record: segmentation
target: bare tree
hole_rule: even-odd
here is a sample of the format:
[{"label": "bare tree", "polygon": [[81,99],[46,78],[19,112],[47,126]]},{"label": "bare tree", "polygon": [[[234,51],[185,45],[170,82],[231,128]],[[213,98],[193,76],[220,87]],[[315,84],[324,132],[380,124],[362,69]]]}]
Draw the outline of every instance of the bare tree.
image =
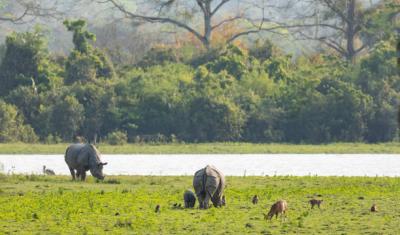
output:
[{"label": "bare tree", "polygon": [[146,31],[145,25],[141,26],[131,27],[131,25],[122,20],[116,20],[110,19],[107,24],[96,27],[92,27],[91,29],[96,35],[96,39],[95,46],[102,48],[106,48],[108,54],[116,65],[129,64],[133,64],[139,61],[151,47],[153,45],[165,41],[161,34],[154,35],[154,32]]},{"label": "bare tree", "polygon": [[20,24],[28,22],[26,21],[31,21],[39,17],[53,17],[55,18],[60,16],[62,14],[57,9],[58,1],[52,1],[30,0],[0,0],[0,6],[3,6],[0,10],[0,22],[7,22],[15,24]]},{"label": "bare tree", "polygon": [[369,44],[363,40],[362,35],[365,30],[369,27],[369,16],[379,9],[384,7],[384,1],[343,0],[305,0],[309,5],[308,9],[312,9],[304,17],[309,20],[298,28],[305,29],[312,29],[311,31],[299,30],[298,32],[301,36],[302,39],[311,40],[315,40],[332,49],[345,58],[345,59],[354,63],[358,55],[368,48]]},{"label": "bare tree", "polygon": [[[284,27],[275,25],[267,24],[271,27],[265,27],[265,22],[273,23],[273,21],[265,17],[266,7],[273,8],[276,6],[266,4],[267,0],[244,1],[230,0],[150,0],[145,3],[138,1],[130,1],[136,5],[136,10],[129,10],[128,6],[117,0],[94,0],[100,3],[109,4],[115,9],[124,14],[124,16],[133,20],[152,23],[169,24],[173,25],[188,32],[200,41],[205,48],[210,49],[212,44],[212,36],[215,31],[226,24],[235,24],[243,26],[239,31],[226,40],[228,44],[240,37],[262,31],[268,31],[273,32]],[[233,4],[237,4],[236,10],[234,14],[224,14],[223,8],[229,5],[231,10]],[[200,20],[195,15],[199,12],[201,13]],[[277,6],[275,7],[278,9],[283,7]],[[260,2],[259,6],[255,2]],[[257,9],[262,11],[256,12]]]}]

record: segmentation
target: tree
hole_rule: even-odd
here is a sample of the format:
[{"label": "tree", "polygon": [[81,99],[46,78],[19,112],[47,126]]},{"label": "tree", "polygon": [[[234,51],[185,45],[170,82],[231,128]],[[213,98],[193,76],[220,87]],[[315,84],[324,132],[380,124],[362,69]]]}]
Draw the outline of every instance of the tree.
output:
[{"label": "tree", "polygon": [[24,117],[20,114],[15,106],[8,104],[1,100],[0,101],[0,143],[7,142],[19,142],[17,141],[33,143],[38,141],[38,139],[32,128],[28,125],[24,125]]},{"label": "tree", "polygon": [[[103,126],[112,124],[116,120],[109,120],[110,124],[106,122],[107,117],[109,114],[108,112],[114,103],[114,98],[113,87],[108,84],[86,83],[88,84],[75,84],[71,87],[70,92],[75,96],[78,101],[84,107],[83,113],[84,119],[80,134],[90,141],[97,142],[97,137],[106,135],[107,131],[111,131],[114,129],[106,128]],[[112,127],[117,130],[118,126],[117,126]]]},{"label": "tree", "polygon": [[38,17],[58,17],[61,13],[57,9],[56,3],[52,5],[48,2],[44,2],[41,0],[0,0],[0,22],[9,22],[15,24],[20,24],[29,21]]},{"label": "tree", "polygon": [[[390,28],[390,20],[394,13],[398,11],[400,5],[387,5],[392,0],[382,1],[376,3],[358,0],[340,0],[336,1],[330,0],[311,0],[312,5],[308,7],[314,11],[311,15],[313,23],[307,22],[303,24],[303,28],[312,28],[314,32],[309,32],[299,31],[303,38],[310,40],[316,40],[333,50],[348,61],[354,63],[359,54],[372,47],[375,42],[380,40],[376,36],[381,37],[382,33],[377,32]],[[381,23],[377,22],[381,19]],[[374,36],[375,39],[371,41]]]},{"label": "tree", "polygon": [[190,123],[188,129],[189,139],[193,141],[198,141],[202,142],[209,141],[236,141],[240,139],[245,121],[244,114],[240,108],[231,101],[224,97],[196,97],[191,101],[189,111],[189,117]]},{"label": "tree", "polygon": [[396,122],[396,118],[400,97],[400,80],[398,70],[398,66],[396,63],[396,51],[394,47],[397,41],[393,39],[388,41],[383,41],[377,44],[371,52],[369,56],[361,60],[359,73],[356,74],[356,84],[358,84],[365,94],[369,94],[373,99],[373,107],[372,114],[368,121],[368,131],[366,137],[367,141],[375,142],[388,141],[393,139],[398,134],[398,127]]},{"label": "tree", "polygon": [[11,91],[19,86],[31,86],[37,89],[43,89],[48,86],[50,81],[47,64],[48,62],[48,58],[47,43],[44,37],[43,31],[37,28],[33,32],[17,33],[13,33],[6,38],[6,50],[5,55],[0,66],[1,73],[0,76],[0,81],[2,85],[0,88],[0,96],[6,96]]},{"label": "tree", "polygon": [[86,22],[83,20],[79,20],[73,21],[65,20],[64,24],[68,30],[69,31],[73,32],[73,43],[75,47],[75,50],[83,54],[87,54],[93,49],[89,42],[90,41],[94,41],[96,40],[96,36],[92,33],[88,32],[86,29]]},{"label": "tree", "polygon": [[71,53],[66,63],[66,77],[65,81],[68,85],[78,81],[85,82],[93,81],[97,78],[113,78],[115,74],[114,68],[111,62],[103,52],[93,47],[90,42],[96,39],[95,35],[87,31],[86,26],[86,22],[83,20],[71,21],[65,20],[64,24],[69,31],[73,32],[73,41],[75,48]]},{"label": "tree", "polygon": [[123,119],[122,126],[127,132],[131,140],[136,135],[152,135],[161,134],[166,136],[175,135],[182,139],[187,126],[188,118],[186,114],[187,103],[189,103],[191,98],[191,88],[193,81],[193,71],[189,66],[181,64],[166,64],[147,68],[145,71],[140,70],[136,70],[127,75],[127,79],[121,81],[115,91],[121,95],[118,106],[121,110]]},{"label": "tree", "polygon": [[82,125],[84,120],[84,108],[78,101],[75,97],[71,96],[66,96],[64,97],[60,97],[51,108],[51,113],[50,120],[52,133],[56,136],[60,137],[65,141],[71,141],[78,131]]},{"label": "tree", "polygon": [[[263,16],[266,14],[266,8],[271,9],[275,7],[271,4],[267,5],[265,1],[259,1],[251,2],[228,0],[174,0],[148,1],[148,4],[144,4],[137,1],[130,2],[125,4],[117,0],[94,0],[101,3],[108,3],[123,14],[130,19],[144,22],[165,24],[169,24],[186,31],[199,40],[206,49],[210,49],[212,46],[213,33],[227,24],[239,24],[243,22],[251,27],[243,27],[226,39],[226,43],[230,43],[242,36],[255,33],[262,31],[268,31],[273,32],[284,27],[273,24],[266,28],[264,23],[274,23]],[[224,16],[222,11],[223,7],[236,2],[241,10],[232,15]],[[201,20],[203,24],[201,29],[196,29],[197,18],[194,17],[199,10],[201,13]],[[129,9],[131,5],[135,5],[136,9],[135,11]],[[254,12],[258,9],[262,11],[259,14]],[[261,4],[256,4],[256,2],[261,2]],[[192,24],[188,23],[192,20]],[[276,8],[283,8],[281,6]]]},{"label": "tree", "polygon": [[11,104],[15,105],[22,113],[27,123],[31,124],[37,134],[41,134],[37,131],[36,120],[37,116],[39,113],[39,109],[41,102],[41,98],[39,94],[35,90],[33,87],[25,86],[21,86],[10,92],[10,94],[6,97],[6,101]]}]

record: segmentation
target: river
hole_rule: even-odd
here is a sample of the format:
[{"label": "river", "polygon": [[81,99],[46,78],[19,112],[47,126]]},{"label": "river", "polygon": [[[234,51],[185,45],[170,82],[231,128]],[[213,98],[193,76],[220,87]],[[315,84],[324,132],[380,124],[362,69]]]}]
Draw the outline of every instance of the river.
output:
[{"label": "river", "polygon": [[[202,155],[190,154],[154,155],[109,155],[105,154],[101,156],[102,161],[109,163],[104,168],[105,175],[192,175],[197,170],[209,164],[214,165],[227,175],[236,176],[247,176],[280,175],[303,176],[309,175],[328,176],[400,176],[400,155],[394,154],[209,154]],[[68,175],[69,171],[62,155],[0,155],[0,171],[7,174],[15,173],[18,174],[41,174],[43,165],[54,170],[57,174],[64,175]]]}]

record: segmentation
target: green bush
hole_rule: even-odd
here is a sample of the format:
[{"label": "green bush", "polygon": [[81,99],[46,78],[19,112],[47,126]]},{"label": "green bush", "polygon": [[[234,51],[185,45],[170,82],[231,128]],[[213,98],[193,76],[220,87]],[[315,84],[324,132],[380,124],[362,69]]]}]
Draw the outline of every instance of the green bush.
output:
[{"label": "green bush", "polygon": [[64,24],[69,31],[73,32],[73,41],[75,48],[71,53],[66,63],[66,78],[65,80],[68,85],[79,81],[83,83],[93,81],[98,78],[114,78],[115,73],[113,65],[106,55],[101,50],[93,48],[89,41],[95,41],[96,39],[95,35],[86,30],[86,22],[82,20],[72,21],[65,20]]},{"label": "green bush", "polygon": [[34,86],[40,89],[45,89],[49,83],[50,70],[48,68],[48,53],[46,40],[43,31],[37,28],[31,32],[18,33],[14,32],[6,38],[6,49],[4,57],[0,66],[1,73],[0,74],[0,96],[5,96],[14,89],[21,85],[26,86]]},{"label": "green bush", "polygon": [[111,145],[123,145],[127,143],[128,137],[126,132],[120,131],[115,131],[113,132],[108,134],[106,138],[107,143],[109,143]]},{"label": "green bush", "polygon": [[50,134],[44,139],[44,143],[47,144],[57,144],[62,142],[62,140],[59,136],[55,136],[51,134]]},{"label": "green bush", "polygon": [[19,142],[34,143],[38,141],[38,138],[35,133],[32,127],[24,124],[24,118],[22,114],[20,114],[15,106],[8,104],[1,100],[0,101],[0,143],[9,142]]}]

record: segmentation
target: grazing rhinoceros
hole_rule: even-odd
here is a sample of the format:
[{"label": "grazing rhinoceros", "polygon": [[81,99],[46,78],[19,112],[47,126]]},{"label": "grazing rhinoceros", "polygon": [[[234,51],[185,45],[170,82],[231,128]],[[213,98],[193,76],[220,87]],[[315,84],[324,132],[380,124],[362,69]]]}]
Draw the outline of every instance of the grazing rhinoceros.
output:
[{"label": "grazing rhinoceros", "polygon": [[184,197],[184,204],[185,208],[193,208],[195,205],[196,199],[195,195],[192,191],[188,190],[186,192],[185,190]]},{"label": "grazing rhinoceros", "polygon": [[219,207],[225,205],[225,201],[223,196],[223,192],[225,187],[225,178],[223,174],[213,166],[207,165],[205,168],[201,169],[195,173],[193,181],[193,186],[199,202],[199,207],[202,209],[207,209],[209,204],[210,199],[215,207]]},{"label": "grazing rhinoceros", "polygon": [[75,180],[75,169],[76,171],[76,177],[80,177],[83,182],[86,177],[86,171],[90,170],[91,174],[98,179],[103,180],[105,176],[104,176],[102,171],[104,166],[108,163],[102,163],[99,157],[100,154],[97,149],[93,145],[89,144],[71,144],[67,149],[65,155],[65,160],[68,166],[72,176],[73,180]]}]

